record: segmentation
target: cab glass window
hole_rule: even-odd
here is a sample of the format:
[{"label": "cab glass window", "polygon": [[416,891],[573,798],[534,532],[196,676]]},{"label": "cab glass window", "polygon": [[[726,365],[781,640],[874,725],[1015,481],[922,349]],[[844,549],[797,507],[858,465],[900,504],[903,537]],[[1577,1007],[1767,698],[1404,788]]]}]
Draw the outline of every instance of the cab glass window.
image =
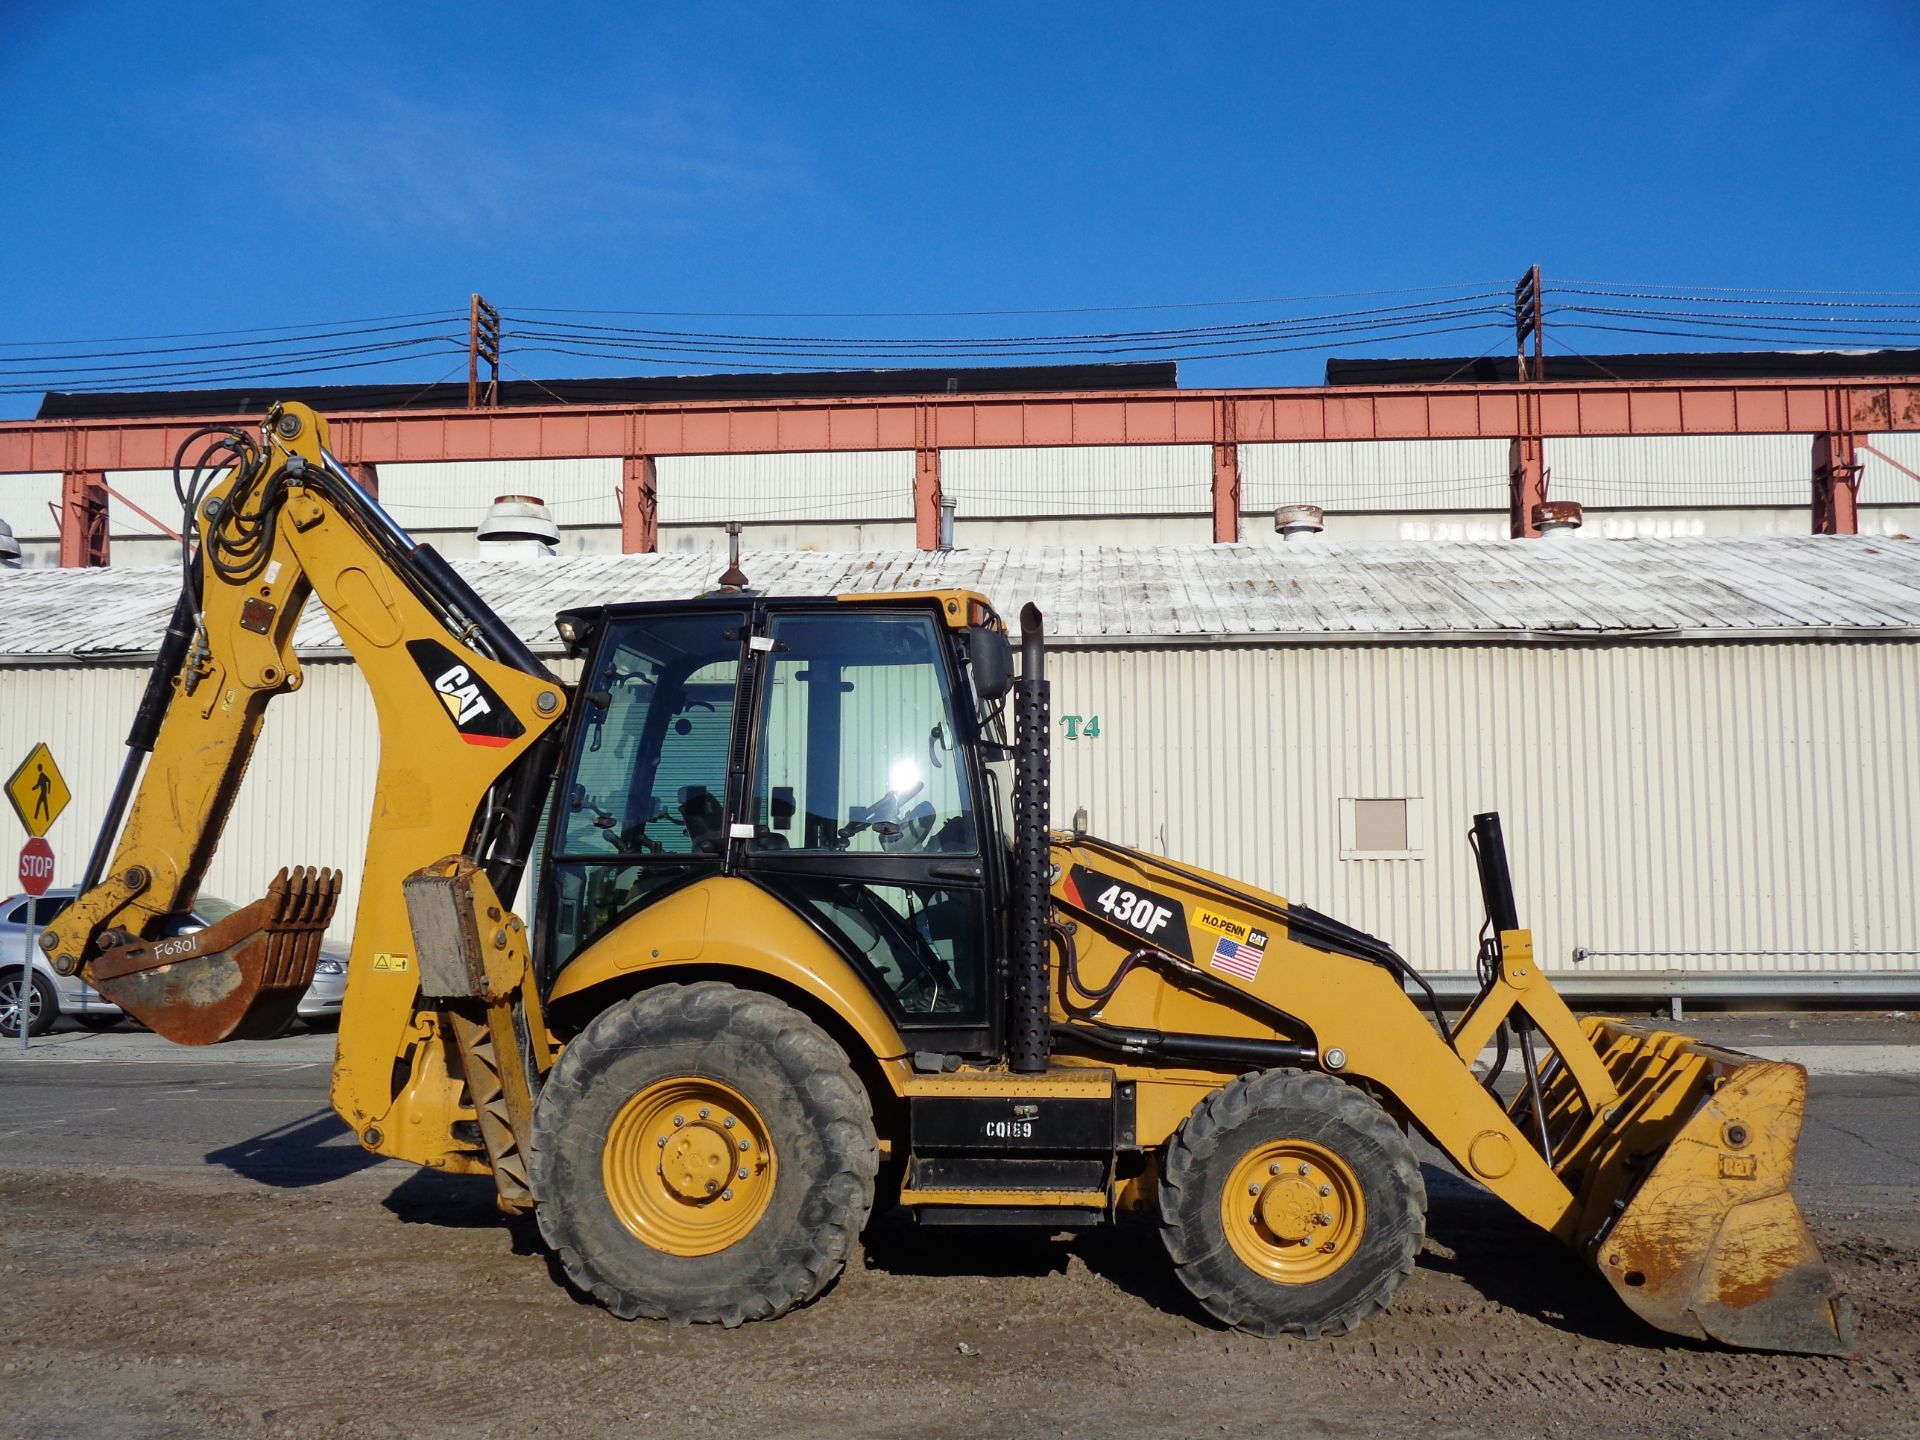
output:
[{"label": "cab glass window", "polygon": [[770,630],[775,643],[767,673],[753,795],[755,835],[749,846],[758,853],[792,850],[877,855],[977,853],[974,811],[939,632],[932,616],[892,614],[864,616],[850,606],[843,613],[776,616]]},{"label": "cab glass window", "polygon": [[615,628],[583,685],[583,708],[556,854],[576,859],[719,857],[726,841],[725,796],[740,639],[746,627],[745,614],[731,612],[628,622]]},{"label": "cab glass window", "polygon": [[762,876],[765,886],[802,910],[839,942],[841,950],[869,972],[909,1020],[946,1025],[976,1024],[984,1020],[985,951],[980,894],[921,884],[889,884],[818,874],[772,873]]}]

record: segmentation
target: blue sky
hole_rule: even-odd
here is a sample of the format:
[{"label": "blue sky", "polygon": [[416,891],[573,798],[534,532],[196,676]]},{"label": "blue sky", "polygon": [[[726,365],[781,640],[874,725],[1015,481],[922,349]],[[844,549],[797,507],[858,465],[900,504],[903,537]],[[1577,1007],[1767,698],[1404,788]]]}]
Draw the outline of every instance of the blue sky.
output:
[{"label": "blue sky", "polygon": [[[159,5],[0,0],[0,167],[11,220],[0,234],[0,345],[129,336],[326,321],[462,307],[473,289],[512,309],[858,312],[1070,308],[1328,294],[1512,279],[1531,262],[1557,278],[1765,288],[1920,289],[1913,259],[1920,190],[1909,175],[1920,8],[1910,3],[1547,6],[703,5]],[[997,318],[789,319],[781,333],[953,335],[1123,328],[1243,319],[1259,310]],[[1187,385],[1313,382],[1325,351],[1184,364]],[[535,375],[682,369],[524,353],[509,338],[508,361]],[[456,362],[438,355],[333,378],[431,380]],[[1377,344],[1372,353],[1471,353],[1496,334]],[[34,398],[0,395],[0,414],[31,413]],[[711,319],[700,329],[767,329],[771,322]]]}]

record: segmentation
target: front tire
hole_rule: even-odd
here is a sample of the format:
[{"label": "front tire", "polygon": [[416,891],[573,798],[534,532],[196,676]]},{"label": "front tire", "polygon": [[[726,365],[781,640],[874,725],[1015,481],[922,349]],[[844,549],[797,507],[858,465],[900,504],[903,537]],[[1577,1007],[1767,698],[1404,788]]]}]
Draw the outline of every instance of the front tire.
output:
[{"label": "front tire", "polygon": [[572,1283],[618,1316],[731,1326],[778,1315],[817,1296],[840,1272],[871,1210],[879,1156],[869,1102],[843,1051],[804,1015],[770,997],[712,981],[650,989],[602,1012],[566,1047],[544,1085],[534,1118],[530,1165],[539,1227]]},{"label": "front tire", "polygon": [[1412,1146],[1379,1105],[1361,1091],[1322,1073],[1271,1071],[1244,1076],[1209,1095],[1169,1142],[1160,1189],[1162,1237],[1182,1282],[1213,1316],[1232,1327],[1265,1337],[1289,1331],[1309,1338],[1347,1333],[1385,1307],[1410,1273],[1424,1234],[1426,1193]]},{"label": "front tire", "polygon": [[20,1036],[21,1014],[24,1007],[26,1016],[26,1032],[29,1037],[42,1036],[50,1029],[61,1012],[54,985],[36,971],[30,971],[30,984],[23,1008],[22,1002],[19,965],[0,962],[0,1035],[17,1040]]}]

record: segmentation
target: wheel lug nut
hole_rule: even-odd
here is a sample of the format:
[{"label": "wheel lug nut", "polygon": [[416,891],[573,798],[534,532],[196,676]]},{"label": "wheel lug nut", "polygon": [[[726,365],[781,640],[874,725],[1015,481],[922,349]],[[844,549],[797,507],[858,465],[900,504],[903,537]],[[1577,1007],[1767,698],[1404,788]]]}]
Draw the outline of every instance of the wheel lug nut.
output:
[{"label": "wheel lug nut", "polygon": [[1269,1165],[1269,1175],[1278,1175],[1280,1171],[1280,1165],[1276,1162]]},{"label": "wheel lug nut", "polygon": [[1332,1224],[1332,1216],[1324,1211],[1315,1216],[1315,1223],[1320,1226],[1328,1226]]},{"label": "wheel lug nut", "polygon": [[747,1167],[743,1166],[737,1171],[738,1178],[743,1179],[748,1178],[750,1173]]},{"label": "wheel lug nut", "polygon": [[1250,1183],[1248,1187],[1249,1194],[1256,1196],[1260,1195],[1261,1189],[1259,1183]]},{"label": "wheel lug nut", "polygon": [[723,1201],[730,1201],[733,1197],[733,1193],[730,1187],[721,1193],[721,1197]]},{"label": "wheel lug nut", "polygon": [[677,1127],[685,1126],[685,1116],[677,1113],[673,1118],[673,1124]]},{"label": "wheel lug nut", "polygon": [[658,1148],[664,1148],[667,1143],[667,1138],[664,1135],[657,1137],[656,1144]]},{"label": "wheel lug nut", "polygon": [[1311,1173],[1311,1168],[1309,1164],[1305,1162],[1300,1162],[1297,1173],[1303,1177],[1307,1176]]},{"label": "wheel lug nut", "polygon": [[738,1149],[742,1152],[746,1152],[750,1147],[750,1143],[747,1139],[743,1138],[738,1143]]},{"label": "wheel lug nut", "polygon": [[709,1180],[705,1186],[707,1193],[711,1194],[719,1188],[717,1181]]},{"label": "wheel lug nut", "polygon": [[733,1116],[726,1116],[723,1121],[723,1127],[729,1129],[733,1128],[736,1122]]},{"label": "wheel lug nut", "polygon": [[1318,1193],[1323,1197],[1329,1196],[1332,1192],[1330,1184],[1322,1184],[1319,1188]]},{"label": "wheel lug nut", "polygon": [[711,1112],[710,1107],[701,1107],[699,1114],[699,1118],[703,1120],[710,1118]]}]

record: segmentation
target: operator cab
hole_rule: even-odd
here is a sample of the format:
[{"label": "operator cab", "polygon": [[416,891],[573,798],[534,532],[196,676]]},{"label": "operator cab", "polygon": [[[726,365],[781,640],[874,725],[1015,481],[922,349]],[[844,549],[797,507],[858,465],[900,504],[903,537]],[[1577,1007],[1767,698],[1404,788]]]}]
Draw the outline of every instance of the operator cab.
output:
[{"label": "operator cab", "polygon": [[539,954],[545,982],[612,927],[682,887],[721,873],[762,885],[812,924],[860,973],[916,1049],[963,1055],[998,1054],[1004,1029],[1007,793],[1000,710],[1012,676],[1006,632],[982,598],[956,591],[918,594],[775,600],[744,595],[566,611],[560,634],[584,661],[564,768],[549,821]]}]

